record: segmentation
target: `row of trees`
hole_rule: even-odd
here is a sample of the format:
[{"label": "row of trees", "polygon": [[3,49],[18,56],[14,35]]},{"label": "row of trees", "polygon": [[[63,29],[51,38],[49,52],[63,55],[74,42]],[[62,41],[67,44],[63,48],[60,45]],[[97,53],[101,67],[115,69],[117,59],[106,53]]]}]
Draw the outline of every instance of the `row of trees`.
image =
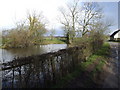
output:
[{"label": "row of trees", "polygon": [[104,14],[102,12],[102,8],[95,2],[85,2],[80,4],[79,1],[80,0],[75,0],[71,3],[69,3],[68,2],[67,7],[61,7],[60,9],[61,17],[59,19],[60,22],[63,26],[64,31],[65,29],[65,34],[67,41],[68,44],[74,42],[72,41],[76,38],[74,37],[80,37],[78,36],[82,37],[89,34],[91,32],[97,30],[95,31],[100,32],[104,34],[107,29],[108,31],[108,29],[112,24],[113,23],[109,20],[106,24],[104,20],[103,22]]},{"label": "row of trees", "polygon": [[[73,2],[66,5],[66,7],[63,7],[59,8],[60,14],[59,21],[63,26],[64,32],[65,30],[64,34],[66,38],[66,43],[69,44],[74,43],[76,40],[77,42],[79,41],[75,39],[79,39],[77,38],[82,37],[85,39],[89,36],[93,35],[93,33],[99,34],[103,36],[100,37],[103,37],[105,33],[109,28],[112,24],[111,21],[107,21],[107,23],[102,19],[104,19],[104,15],[102,11],[102,8],[95,2],[88,2],[80,3],[79,0],[73,0]],[[29,12],[28,11],[27,16],[25,20],[21,22],[17,23],[16,22],[16,27],[13,29],[8,31],[4,31],[3,34],[3,43],[5,47],[27,47],[30,45],[35,44],[39,42],[39,43],[43,41],[44,34],[48,31],[46,28],[46,21],[42,13],[38,14],[35,11],[31,13]],[[54,33],[55,35],[55,30],[51,30],[51,34],[50,35],[52,40]]]}]

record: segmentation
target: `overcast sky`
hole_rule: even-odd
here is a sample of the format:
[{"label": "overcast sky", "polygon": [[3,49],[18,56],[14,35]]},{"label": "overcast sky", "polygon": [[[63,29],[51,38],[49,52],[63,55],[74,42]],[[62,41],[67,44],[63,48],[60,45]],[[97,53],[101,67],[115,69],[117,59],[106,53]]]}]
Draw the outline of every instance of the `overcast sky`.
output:
[{"label": "overcast sky", "polygon": [[[49,22],[49,24],[48,28],[54,27],[55,28],[58,30],[57,33],[58,34],[62,34],[62,31],[60,29],[60,25],[57,20],[58,14],[59,14],[58,9],[59,7],[64,6],[65,6],[65,5],[68,0],[1,0],[0,5],[0,30],[14,27],[15,23],[16,22],[21,20],[25,18],[26,16],[26,12],[29,10],[37,10],[35,11],[40,12],[42,11],[44,16],[46,17]],[[114,31],[116,29],[117,29],[118,10],[117,3],[118,2],[101,2],[103,3],[99,3],[103,8],[104,14],[105,12],[105,16],[113,19],[115,23],[115,26],[110,29]],[[112,1],[114,0],[110,0]]]}]

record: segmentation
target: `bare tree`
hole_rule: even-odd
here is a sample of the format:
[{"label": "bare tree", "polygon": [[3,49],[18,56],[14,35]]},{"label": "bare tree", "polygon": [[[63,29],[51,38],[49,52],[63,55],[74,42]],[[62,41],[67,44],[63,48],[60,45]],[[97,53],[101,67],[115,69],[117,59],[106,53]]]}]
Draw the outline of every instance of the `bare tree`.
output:
[{"label": "bare tree", "polygon": [[70,27],[71,29],[70,22],[69,23],[70,19],[66,13],[66,11],[65,13],[63,8],[61,8],[60,11],[63,17],[62,16],[62,21],[61,19],[59,20],[62,25],[63,25],[63,29],[65,30],[65,34],[67,41],[68,45],[70,42]]},{"label": "bare tree", "polygon": [[53,27],[50,31],[51,40],[52,40],[56,32],[54,28]]},{"label": "bare tree", "polygon": [[114,20],[110,19],[106,19],[104,20],[100,20],[97,22],[93,24],[89,27],[90,31],[90,33],[93,32],[99,32],[97,33],[101,34],[102,37],[100,38],[104,38],[104,36],[105,36],[109,33],[111,25],[112,26],[114,26]]},{"label": "bare tree", "polygon": [[46,31],[46,27],[45,29],[46,23],[43,22],[45,21],[42,21],[44,17],[43,17],[42,13],[38,14],[36,14],[35,10],[32,14],[29,12],[27,13],[28,17],[27,16],[29,30],[29,36],[32,40],[33,38],[33,42],[40,41],[42,41],[43,36],[42,36]]},{"label": "bare tree", "polygon": [[78,0],[74,0],[72,4],[68,3],[66,6],[68,7],[66,8],[63,7],[59,9],[59,10],[61,14],[61,18],[59,20],[61,24],[62,24],[64,29],[65,29],[65,32],[66,36],[65,34],[67,41],[68,44],[72,42],[75,36],[75,31],[76,27],[75,26],[77,18],[78,12],[78,5],[79,1]]},{"label": "bare tree", "polygon": [[72,28],[72,32],[71,30],[72,36],[72,40],[73,40],[75,36],[75,30],[76,32],[75,28],[76,30],[76,25],[75,27],[78,16],[78,12],[79,14],[78,8],[79,0],[74,0],[72,4],[67,4],[68,9],[70,12],[70,14],[69,14],[72,21],[71,22],[72,26],[71,24]]},{"label": "bare tree", "polygon": [[102,8],[100,8],[100,7],[97,3],[93,2],[95,3],[91,2],[86,2],[84,3],[83,4],[83,5],[81,9],[81,13],[79,13],[81,17],[78,17],[77,21],[80,27],[81,25],[82,27],[82,31],[80,28],[80,30],[82,34],[83,37],[88,31],[89,33],[89,27],[99,21],[102,17]]}]

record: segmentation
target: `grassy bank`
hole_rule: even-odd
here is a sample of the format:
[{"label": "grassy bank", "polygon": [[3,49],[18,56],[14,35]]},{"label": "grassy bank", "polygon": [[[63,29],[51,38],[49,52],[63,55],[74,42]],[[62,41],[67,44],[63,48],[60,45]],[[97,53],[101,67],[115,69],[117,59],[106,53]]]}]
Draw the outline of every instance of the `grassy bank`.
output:
[{"label": "grassy bank", "polygon": [[[86,62],[83,62],[78,65],[73,73],[71,73],[66,76],[62,78],[58,84],[52,87],[53,88],[63,88],[67,86],[69,87],[69,85],[73,85],[77,78],[80,77],[80,78],[84,76],[86,74],[83,74],[83,72],[87,73],[88,77],[87,75],[87,78],[82,78],[83,80],[83,82],[82,81],[81,79],[81,83],[83,83],[86,85],[85,87],[89,86],[88,87],[94,82],[94,78],[96,78],[100,71],[101,73],[102,69],[102,68],[105,63],[106,65],[106,63],[108,59],[108,57],[110,53],[110,47],[109,43],[104,43],[104,44],[101,49],[100,49],[94,54],[90,56]],[[73,84],[68,84],[72,82],[73,82]]]},{"label": "grassy bank", "polygon": [[[51,38],[45,38],[42,42],[40,41],[35,42],[34,45],[41,45],[54,44],[66,44],[65,39],[66,38],[61,38],[63,39],[59,38],[61,39],[57,38],[49,39]],[[0,46],[0,48],[13,48],[11,47],[6,47],[6,45],[2,45],[4,46]],[[20,47],[14,47],[17,48],[22,48]]]},{"label": "grassy bank", "polygon": [[43,42],[43,44],[65,44],[65,39],[59,39],[55,38],[51,39],[50,38],[46,38]]}]

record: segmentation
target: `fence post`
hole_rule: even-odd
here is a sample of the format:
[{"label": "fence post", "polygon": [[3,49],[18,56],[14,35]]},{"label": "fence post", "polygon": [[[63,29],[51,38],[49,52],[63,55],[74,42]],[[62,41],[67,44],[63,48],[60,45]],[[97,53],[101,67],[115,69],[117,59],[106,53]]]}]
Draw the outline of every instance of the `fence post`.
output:
[{"label": "fence post", "polygon": [[19,70],[19,87],[22,87],[21,83],[22,85],[21,81],[22,77],[21,79],[21,67],[20,65],[18,72]]},{"label": "fence post", "polygon": [[56,83],[55,77],[56,79],[55,72],[55,67],[54,63],[55,64],[52,56],[51,59],[51,64],[52,70],[53,80],[53,84],[57,84]]},{"label": "fence post", "polygon": [[12,66],[13,67],[12,74],[13,78],[12,76],[12,88],[14,88],[14,67]]}]

